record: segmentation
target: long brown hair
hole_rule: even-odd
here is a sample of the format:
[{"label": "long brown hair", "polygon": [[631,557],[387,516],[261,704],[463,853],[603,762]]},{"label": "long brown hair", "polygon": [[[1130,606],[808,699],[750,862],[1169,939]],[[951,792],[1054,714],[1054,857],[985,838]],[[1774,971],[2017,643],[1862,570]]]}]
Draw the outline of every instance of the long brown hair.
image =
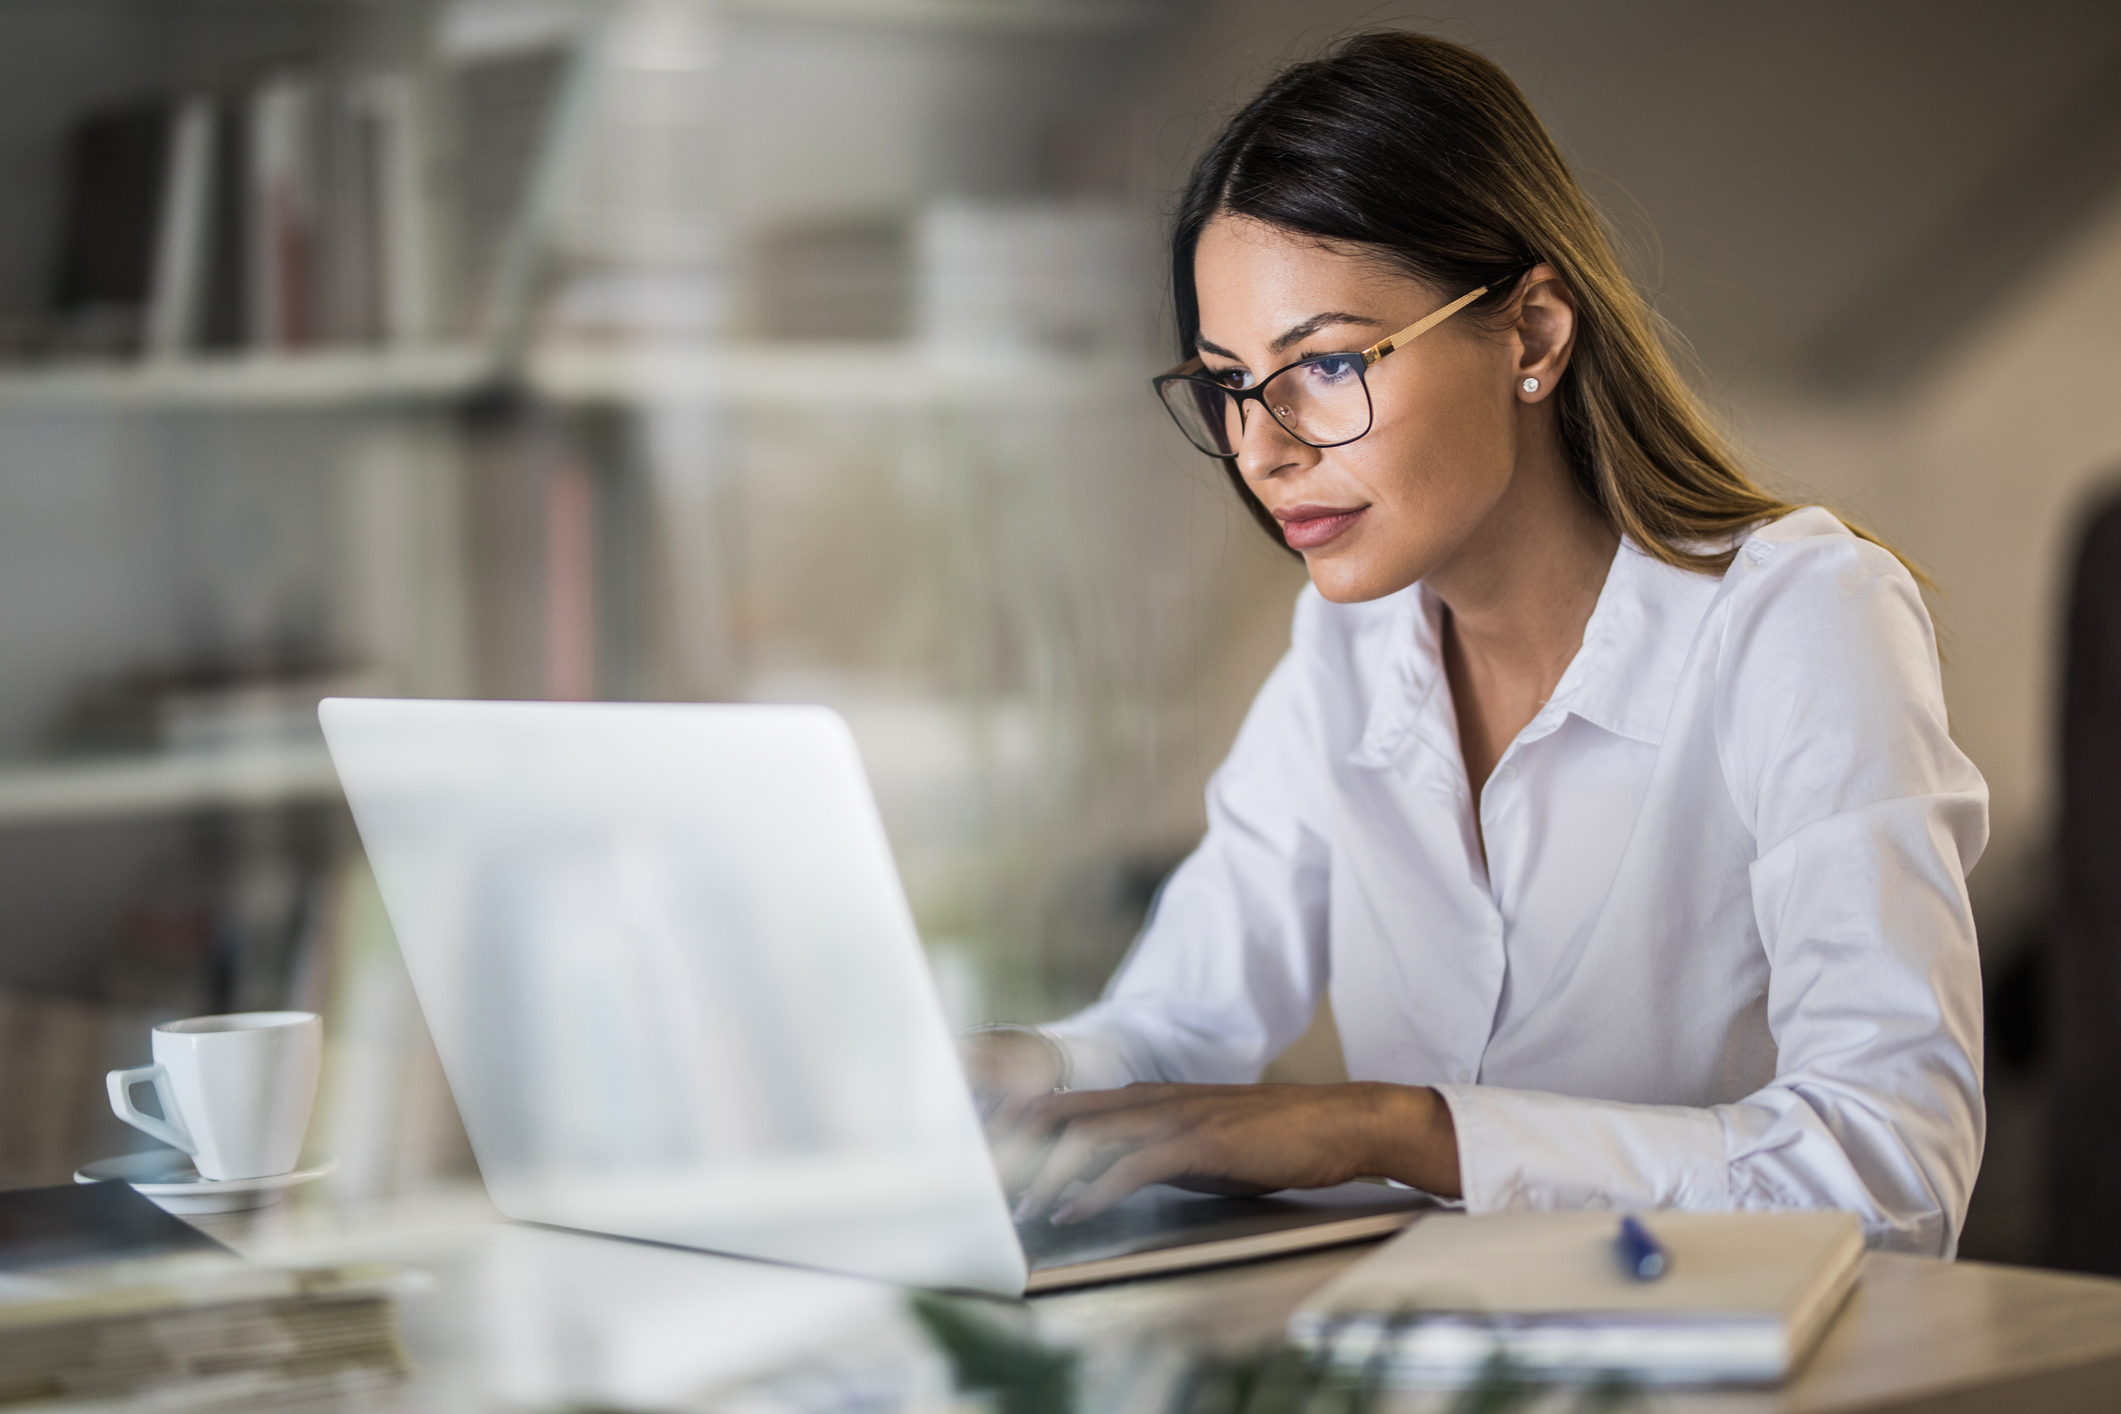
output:
[{"label": "long brown hair", "polygon": [[[1172,236],[1173,287],[1182,357],[1194,357],[1200,323],[1193,269],[1197,241],[1210,219],[1227,213],[1376,253],[1409,275],[1447,293],[1492,286],[1462,317],[1495,316],[1512,298],[1517,270],[1545,262],[1576,297],[1576,350],[1556,392],[1564,447],[1578,484],[1614,527],[1661,561],[1708,574],[1727,569],[1738,532],[1798,508],[1757,484],[1680,376],[1660,336],[1660,319],[1619,263],[1608,229],[1522,93],[1497,65],[1466,48],[1421,33],[1377,32],[1351,38],[1326,57],[1286,69],[1230,122],[1197,164],[1182,198]],[[1279,544],[1283,539],[1231,460],[1225,470],[1252,514]]]}]

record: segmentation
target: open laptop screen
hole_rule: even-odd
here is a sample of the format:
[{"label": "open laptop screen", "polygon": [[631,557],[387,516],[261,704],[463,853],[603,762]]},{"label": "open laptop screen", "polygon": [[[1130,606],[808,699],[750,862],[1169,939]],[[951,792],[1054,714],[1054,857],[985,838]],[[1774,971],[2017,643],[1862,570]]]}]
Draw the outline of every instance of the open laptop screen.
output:
[{"label": "open laptop screen", "polygon": [[320,713],[330,748],[484,1178],[501,1211],[523,1219],[925,1284],[1018,1293],[1026,1271],[851,735],[827,708],[714,705],[497,703],[330,699]]}]

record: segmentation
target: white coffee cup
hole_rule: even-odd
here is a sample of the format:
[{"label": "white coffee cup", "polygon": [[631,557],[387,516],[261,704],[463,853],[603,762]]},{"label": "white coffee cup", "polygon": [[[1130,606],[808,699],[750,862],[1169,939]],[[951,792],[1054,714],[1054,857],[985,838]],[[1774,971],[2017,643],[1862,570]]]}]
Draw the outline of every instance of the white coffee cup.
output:
[{"label": "white coffee cup", "polygon": [[[316,1013],[277,1011],[204,1016],[158,1024],[152,1031],[153,1064],[110,1072],[106,1081],[113,1111],[121,1120],[192,1156],[199,1175],[210,1180],[248,1179],[290,1172],[296,1167],[315,1095],[321,1056],[321,1022]],[[132,1087],[152,1083],[165,1119],[142,1112],[132,1103]]]}]

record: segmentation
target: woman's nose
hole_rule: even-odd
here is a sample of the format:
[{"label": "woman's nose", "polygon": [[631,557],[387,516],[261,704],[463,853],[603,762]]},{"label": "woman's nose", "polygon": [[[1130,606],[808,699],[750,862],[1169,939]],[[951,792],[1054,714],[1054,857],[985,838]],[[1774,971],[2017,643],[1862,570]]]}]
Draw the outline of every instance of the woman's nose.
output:
[{"label": "woman's nose", "polygon": [[1242,406],[1237,463],[1241,474],[1249,480],[1265,480],[1283,470],[1303,465],[1316,458],[1316,452],[1293,436],[1264,406],[1256,404]]}]

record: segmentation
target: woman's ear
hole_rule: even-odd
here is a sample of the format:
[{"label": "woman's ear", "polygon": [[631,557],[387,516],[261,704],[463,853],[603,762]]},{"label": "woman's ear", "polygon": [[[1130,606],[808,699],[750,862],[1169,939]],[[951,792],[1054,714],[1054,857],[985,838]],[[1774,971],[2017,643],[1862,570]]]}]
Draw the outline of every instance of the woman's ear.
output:
[{"label": "woman's ear", "polygon": [[1514,374],[1517,398],[1526,403],[1537,402],[1551,395],[1567,366],[1573,347],[1577,314],[1575,298],[1551,265],[1539,264],[1522,278],[1516,302],[1516,317],[1512,330],[1518,350]]}]

